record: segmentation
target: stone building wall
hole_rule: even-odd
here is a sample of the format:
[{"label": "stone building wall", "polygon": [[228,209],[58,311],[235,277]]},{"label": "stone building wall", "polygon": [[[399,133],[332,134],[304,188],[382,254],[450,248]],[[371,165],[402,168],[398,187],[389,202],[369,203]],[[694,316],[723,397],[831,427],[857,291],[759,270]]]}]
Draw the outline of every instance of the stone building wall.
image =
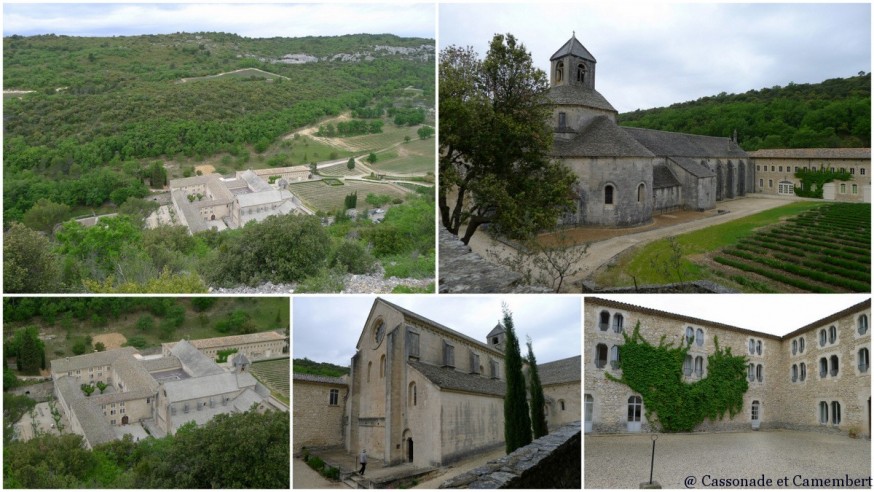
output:
[{"label": "stone building wall", "polygon": [[[851,173],[851,179],[845,182],[841,181],[835,181],[835,195],[833,199],[837,201],[847,202],[870,203],[871,171],[870,150],[867,158],[831,157],[772,156],[768,155],[778,152],[780,148],[767,151],[757,151],[751,154],[754,158],[754,162],[757,178],[755,184],[757,192],[765,194],[795,196],[791,186],[781,188],[780,183],[789,183],[793,186],[800,187],[801,181],[793,175],[797,169],[818,169],[822,167],[838,170],[843,169]],[[855,153],[866,149],[812,149],[818,153],[831,153],[838,154],[844,151]]]},{"label": "stone building wall", "polygon": [[442,391],[440,396],[441,402],[441,446],[443,458],[442,465],[479,453],[484,450],[491,449],[504,444],[504,413],[503,398],[501,397]]},{"label": "stone building wall", "polygon": [[[652,220],[653,158],[592,157],[565,159],[564,164],[570,168],[580,183],[586,183],[586,189],[577,190],[582,195],[579,199],[577,215],[575,219],[577,224],[623,227],[648,223]],[[605,189],[612,185],[612,204],[606,204]],[[644,190],[642,199],[638,201],[638,188],[642,184]]]},{"label": "stone building wall", "polygon": [[[548,385],[543,387],[544,396],[548,400],[554,401],[549,407],[549,413],[546,417],[548,428],[551,431],[568,423],[581,420],[581,386],[579,381],[567,383]],[[561,408],[560,402],[564,402],[564,409]]]},{"label": "stone building wall", "polygon": [[[441,418],[441,393],[439,388],[428,381],[423,375],[413,368],[409,368],[408,377],[407,393],[405,397],[406,409],[406,420],[400,443],[405,459],[408,453],[409,440],[413,441],[413,463],[418,467],[437,466],[441,465],[441,451],[439,426],[435,425]],[[412,403],[413,398],[411,385],[415,385],[415,404]]]},{"label": "stone building wall", "polygon": [[[295,379],[294,384],[293,420],[295,424],[293,436],[293,449],[296,453],[303,447],[339,446],[343,444],[344,401],[347,391],[347,386],[337,384],[313,382]],[[330,392],[337,389],[338,401],[336,405],[330,405]]]},{"label": "stone building wall", "polygon": [[[865,314],[870,321],[870,306],[826,323],[782,338],[716,323],[595,298],[587,298],[585,302],[584,331],[585,347],[584,366],[584,398],[592,397],[592,432],[628,432],[629,397],[639,396],[625,385],[608,380],[605,372],[621,378],[621,370],[611,367],[612,348],[625,342],[621,334],[615,331],[616,316],[621,316],[623,330],[630,335],[639,321],[641,336],[651,343],[658,344],[661,338],[675,346],[683,342],[687,328],[691,327],[696,337],[699,329],[703,332],[703,343],[692,342],[689,352],[693,360],[700,355],[704,362],[702,377],[707,375],[706,358],[715,351],[714,337],[718,337],[720,347],[747,357],[752,375],[741,412],[732,419],[726,414],[723,420],[705,420],[695,431],[742,430],[751,428],[753,402],[757,403],[760,428],[798,428],[822,430],[837,429],[845,432],[851,425],[870,435],[867,406],[870,399],[870,369],[861,373],[858,366],[859,350],[865,348],[870,352],[870,331],[861,336],[858,330],[859,316]],[[832,401],[838,402],[841,408],[841,421],[839,425],[819,424],[819,404],[822,400],[828,402],[830,417]],[[839,359],[838,375],[819,378],[819,358],[833,356]],[[837,331],[836,341],[819,348],[818,332],[834,325]],[[791,366],[806,362],[806,381],[792,383]],[[602,369],[596,366],[599,345],[607,346],[607,363]],[[791,355],[792,341],[804,337],[805,353]],[[646,418],[644,401],[640,430],[645,432],[651,428]],[[602,313],[606,313],[610,323],[605,331],[601,329]],[[692,374],[683,378],[690,382],[698,380],[693,364]],[[758,373],[759,365],[762,369],[761,382]]]}]

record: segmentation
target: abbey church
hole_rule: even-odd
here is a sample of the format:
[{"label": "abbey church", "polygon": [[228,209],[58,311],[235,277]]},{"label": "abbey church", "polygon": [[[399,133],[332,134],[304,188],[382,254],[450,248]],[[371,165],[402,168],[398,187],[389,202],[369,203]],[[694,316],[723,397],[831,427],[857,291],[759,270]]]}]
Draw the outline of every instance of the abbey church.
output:
[{"label": "abbey church", "polygon": [[735,138],[704,136],[617,126],[617,111],[596,89],[596,59],[574,36],[550,57],[551,66],[549,98],[553,105],[552,126],[554,130],[554,142],[550,157],[561,161],[571,169],[578,179],[574,192],[575,207],[562,218],[563,224],[617,227],[636,226],[650,222],[654,215],[680,209],[701,211],[715,208],[719,202],[753,192],[755,181],[754,169],[746,152],[740,148]]}]

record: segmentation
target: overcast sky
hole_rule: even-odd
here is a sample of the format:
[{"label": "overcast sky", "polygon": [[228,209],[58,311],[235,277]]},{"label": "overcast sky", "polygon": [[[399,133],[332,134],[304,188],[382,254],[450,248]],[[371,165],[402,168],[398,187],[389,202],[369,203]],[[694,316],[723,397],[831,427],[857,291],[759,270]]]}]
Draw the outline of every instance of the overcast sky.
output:
[{"label": "overcast sky", "polygon": [[[530,335],[538,362],[548,362],[581,354],[581,297],[566,295],[534,296],[508,295],[446,296],[407,295],[403,296],[381,296],[386,300],[480,341],[485,342],[486,336],[502,319],[501,302],[507,302],[513,315],[514,324],[524,352],[525,335]],[[365,323],[376,296],[356,296],[347,295],[326,297],[296,297],[293,302],[293,356],[348,366]]]},{"label": "overcast sky", "polygon": [[783,294],[753,295],[749,294],[727,295],[712,295],[690,294],[688,295],[598,295],[597,297],[689,316],[780,336],[829,316],[849,307],[869,299],[871,295],[839,294],[818,295],[812,294]]},{"label": "overcast sky", "polygon": [[511,33],[524,43],[539,68],[549,72],[549,58],[576,32],[576,37],[597,60],[596,88],[620,112],[664,106],[721,93],[738,93],[790,83],[816,83],[830,78],[845,77],[871,71],[871,4],[674,4],[616,1],[572,4],[441,4],[439,12],[439,43],[441,48],[450,45],[473,46],[483,58],[494,33]]},{"label": "overcast sky", "polygon": [[81,36],[97,36],[159,34],[208,31],[233,33],[247,37],[276,37],[330,36],[361,33],[378,34],[388,33],[406,37],[435,38],[435,5],[431,3],[343,3],[261,4],[201,3],[185,4],[14,4],[4,2],[4,35],[30,35],[51,33]]}]

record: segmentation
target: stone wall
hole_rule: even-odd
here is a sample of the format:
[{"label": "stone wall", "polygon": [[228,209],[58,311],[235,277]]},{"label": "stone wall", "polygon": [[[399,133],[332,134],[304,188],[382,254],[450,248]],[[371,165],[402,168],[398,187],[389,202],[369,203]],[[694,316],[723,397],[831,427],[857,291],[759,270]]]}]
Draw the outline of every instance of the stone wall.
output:
[{"label": "stone wall", "polygon": [[443,458],[441,464],[446,464],[474,454],[480,450],[492,448],[504,443],[504,403],[501,397],[441,391],[440,395],[441,409],[441,446]]},{"label": "stone wall", "polygon": [[[553,430],[570,422],[581,420],[581,388],[580,381],[573,381],[575,382],[547,385],[543,386],[544,397],[548,400],[549,413],[546,417],[548,429]],[[560,406],[563,401],[564,409]]]},{"label": "stone wall", "polygon": [[[586,190],[578,190],[582,192],[578,205],[578,213],[574,220],[577,225],[594,225],[612,227],[628,227],[652,222],[653,158],[647,157],[633,158],[613,157],[603,158],[585,158],[565,159],[564,163],[574,174],[580,183],[586,183]],[[605,195],[607,186],[612,187],[612,203],[606,203]],[[638,188],[642,184],[644,188],[643,197],[638,201]],[[569,225],[567,219],[564,224]]]},{"label": "stone wall", "polygon": [[531,489],[564,488],[580,489],[582,461],[581,444],[581,423],[578,421],[567,425],[516,450],[512,453],[466,473],[457,476],[441,484],[440,488],[524,488]]},{"label": "stone wall", "polygon": [[[347,387],[343,385],[305,381],[294,379],[293,420],[294,424],[293,443],[294,452],[298,452],[303,447],[339,446],[343,444],[343,431],[344,408],[343,404],[347,391]],[[333,388],[338,391],[338,400],[337,405],[330,405],[330,392]]]}]

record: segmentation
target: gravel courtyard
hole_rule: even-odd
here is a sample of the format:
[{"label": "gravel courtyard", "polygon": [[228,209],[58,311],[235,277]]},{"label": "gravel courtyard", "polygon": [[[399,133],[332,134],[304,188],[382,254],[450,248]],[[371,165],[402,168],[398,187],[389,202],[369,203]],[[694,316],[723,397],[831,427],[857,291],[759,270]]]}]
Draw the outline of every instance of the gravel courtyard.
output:
[{"label": "gravel courtyard", "polygon": [[[727,487],[734,488],[743,487],[743,483],[718,481],[740,479],[771,479],[771,484],[759,483],[749,486],[755,488],[871,488],[871,441],[866,439],[851,439],[846,436],[808,432],[778,430],[755,432],[694,434],[660,434],[656,443],[654,480],[666,489]],[[638,488],[639,484],[649,480],[652,441],[650,434],[631,435],[584,436],[584,488]],[[801,482],[805,480],[847,479],[864,479],[853,484]]]}]

